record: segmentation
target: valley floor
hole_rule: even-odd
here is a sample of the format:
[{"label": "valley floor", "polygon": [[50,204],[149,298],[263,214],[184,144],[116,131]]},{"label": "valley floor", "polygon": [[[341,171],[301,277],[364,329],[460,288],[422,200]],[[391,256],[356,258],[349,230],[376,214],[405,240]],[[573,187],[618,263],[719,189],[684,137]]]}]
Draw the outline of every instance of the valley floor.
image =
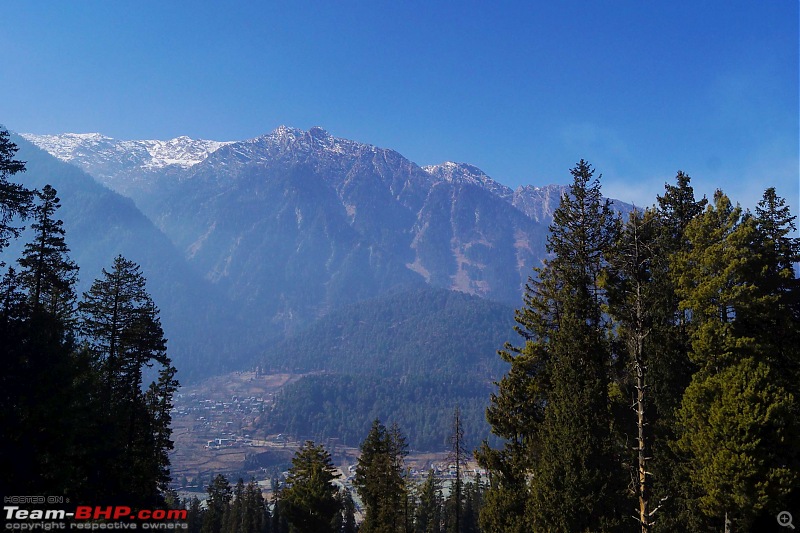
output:
[{"label": "valley floor", "polygon": [[[268,499],[272,491],[271,480],[277,478],[291,466],[291,458],[305,440],[310,439],[322,443],[331,454],[334,462],[341,474],[342,485],[352,490],[350,483],[360,453],[358,449],[341,445],[335,437],[321,440],[311,436],[292,436],[280,434],[266,434],[262,428],[276,394],[284,387],[299,380],[304,374],[259,374],[255,372],[237,372],[211,378],[197,384],[181,388],[175,396],[172,425],[175,447],[170,457],[173,486],[184,499],[195,495],[202,500],[206,495],[206,487],[217,474],[224,474],[233,485],[241,477],[247,482],[252,478],[258,482]],[[406,459],[406,465],[410,470],[412,477],[422,479],[432,467],[440,479],[448,478],[447,452],[427,453],[412,451]],[[476,465],[470,464],[470,478],[474,473]]]}]

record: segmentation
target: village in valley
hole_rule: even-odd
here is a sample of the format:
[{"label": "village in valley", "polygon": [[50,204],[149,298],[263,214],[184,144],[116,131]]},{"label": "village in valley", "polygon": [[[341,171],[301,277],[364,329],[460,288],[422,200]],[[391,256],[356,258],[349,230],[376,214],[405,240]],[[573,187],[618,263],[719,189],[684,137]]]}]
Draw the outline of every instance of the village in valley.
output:
[{"label": "village in valley", "polygon": [[[181,388],[175,396],[172,417],[174,449],[170,456],[173,487],[182,499],[196,497],[202,501],[207,497],[207,487],[217,474],[223,474],[233,485],[240,478],[246,482],[254,478],[268,501],[274,489],[273,483],[282,481],[290,467],[292,457],[307,439],[322,445],[330,452],[339,477],[336,482],[340,487],[349,489],[360,508],[352,483],[360,450],[356,447],[342,445],[338,439],[268,433],[265,429],[271,405],[281,389],[301,378],[302,374],[265,374],[255,371],[234,373],[208,379],[200,383]],[[455,466],[448,461],[448,452],[426,453],[410,450],[405,462],[410,479],[421,483],[431,468],[442,482],[443,493],[448,494],[449,481],[455,477]],[[464,478],[472,481],[478,473],[481,479],[486,480],[486,472],[479,469],[474,460],[469,460]]]}]

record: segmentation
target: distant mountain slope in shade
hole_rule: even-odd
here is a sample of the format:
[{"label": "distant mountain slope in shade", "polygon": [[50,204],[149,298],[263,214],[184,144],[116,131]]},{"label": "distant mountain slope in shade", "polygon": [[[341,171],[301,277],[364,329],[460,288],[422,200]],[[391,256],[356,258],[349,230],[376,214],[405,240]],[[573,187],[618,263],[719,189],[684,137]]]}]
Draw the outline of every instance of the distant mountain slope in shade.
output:
[{"label": "distant mountain slope in shade", "polygon": [[[63,220],[71,258],[80,266],[79,292],[87,290],[94,279],[99,278],[103,268],[109,269],[116,255],[121,254],[141,265],[149,290],[160,309],[170,354],[181,371],[180,379],[190,378],[204,367],[216,369],[219,365],[217,360],[224,346],[223,338],[241,323],[234,315],[235,308],[219,290],[192,269],[166,236],[139,211],[132,201],[102,186],[82,170],[58,160],[21,138],[11,135],[18,148],[17,159],[26,161],[26,172],[14,176],[29,188],[41,188],[48,183],[57,189],[62,206],[56,215]],[[29,234],[25,234],[3,253],[3,259],[11,265],[15,262]]]},{"label": "distant mountain slope in shade", "polygon": [[265,423],[269,432],[282,432],[319,440],[336,437],[346,444],[357,446],[375,418],[399,423],[408,436],[410,445],[417,450],[446,450],[454,408],[460,405],[467,443],[473,448],[491,435],[484,414],[494,382],[508,369],[496,352],[508,341],[515,340],[513,307],[462,293],[422,286],[400,291],[334,311],[300,331],[266,347],[260,368],[264,371],[324,372],[303,377],[280,394]]},{"label": "distant mountain slope in shade", "polygon": [[515,340],[514,307],[462,293],[423,285],[399,289],[383,296],[344,307],[335,311],[278,341],[264,347],[260,364],[263,370],[299,372],[328,371],[342,373],[381,376],[421,375],[452,375],[467,376],[485,383],[500,377],[505,370],[505,365],[495,353],[508,341]]}]

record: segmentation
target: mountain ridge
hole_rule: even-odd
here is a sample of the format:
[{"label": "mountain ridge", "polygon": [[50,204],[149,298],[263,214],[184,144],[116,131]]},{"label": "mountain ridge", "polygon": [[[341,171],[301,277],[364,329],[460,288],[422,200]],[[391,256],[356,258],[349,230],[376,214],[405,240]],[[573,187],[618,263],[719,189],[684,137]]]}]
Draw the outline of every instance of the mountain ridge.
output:
[{"label": "mountain ridge", "polygon": [[[334,136],[321,127],[315,126],[307,130],[281,125],[271,132],[245,140],[231,141],[204,140],[181,136],[167,140],[118,140],[99,133],[68,133],[43,135],[24,133],[20,136],[63,161],[75,164],[103,182],[112,179],[115,173],[129,174],[137,170],[145,172],[173,167],[185,170],[203,162],[220,149],[232,145],[236,145],[219,156],[227,156],[244,163],[256,163],[282,156],[291,148],[309,153],[314,144],[333,154],[387,153],[403,157],[394,150]],[[418,167],[436,180],[477,184],[515,205],[522,204],[518,197],[528,190],[562,190],[563,186],[551,184],[541,186],[523,185],[514,190],[490,177],[480,169],[471,164],[446,161],[439,164]],[[108,161],[110,155],[128,152],[129,156],[117,161]],[[107,165],[115,163],[120,166],[111,170],[103,169],[102,158]],[[115,183],[105,183],[113,188],[121,186]]]},{"label": "mountain ridge", "polygon": [[[60,153],[108,187],[134,200],[138,208],[170,239],[193,269],[243,307],[243,311],[282,331],[291,331],[296,324],[322,316],[331,309],[373,297],[401,285],[419,282],[516,305],[532,270],[545,257],[548,226],[567,186],[519,187],[514,190],[498,182],[473,165],[451,162],[421,167],[394,150],[336,137],[318,126],[305,130],[283,126],[259,137],[210,145],[214,150],[199,148],[190,165],[166,164],[160,167],[149,163],[154,157],[140,144],[115,144],[109,149],[103,136],[71,134],[72,155]],[[178,142],[161,141],[161,162],[180,158]]]}]

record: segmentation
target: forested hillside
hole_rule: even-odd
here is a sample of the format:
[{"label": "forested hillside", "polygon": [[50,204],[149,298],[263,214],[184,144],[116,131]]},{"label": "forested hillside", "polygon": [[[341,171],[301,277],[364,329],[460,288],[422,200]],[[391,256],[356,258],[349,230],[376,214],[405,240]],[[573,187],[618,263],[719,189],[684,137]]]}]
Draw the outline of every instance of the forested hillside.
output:
[{"label": "forested hillside", "polygon": [[274,408],[267,418],[269,431],[321,438],[339,438],[345,443],[355,446],[375,418],[398,422],[407,431],[414,449],[446,450],[453,408],[461,406],[468,443],[475,446],[489,434],[484,415],[492,380],[504,373],[506,364],[494,355],[496,350],[513,336],[513,311],[510,307],[461,293],[421,286],[348,307],[315,322],[302,331],[268,347],[262,360],[262,369],[301,372],[324,372],[318,375],[308,376],[289,387],[278,397]]},{"label": "forested hillside", "polygon": [[[225,370],[225,360],[219,356],[224,351],[234,351],[249,346],[237,332],[257,330],[245,316],[238,314],[234,305],[212,284],[205,280],[190,267],[165,235],[139,211],[132,201],[106,188],[78,168],[58,160],[14,134],[8,138],[18,146],[17,159],[26,162],[26,172],[17,178],[29,188],[41,188],[50,183],[57,191],[62,203],[58,215],[68,236],[73,261],[80,267],[76,281],[76,290],[79,294],[87,289],[113,257],[121,254],[141,265],[148,274],[150,289],[159,305],[171,351],[185,380]],[[24,242],[33,236],[28,230],[20,239],[11,242],[2,253],[2,259],[10,265],[20,256]]]},{"label": "forested hillside", "polygon": [[502,373],[503,364],[492,354],[513,336],[513,307],[461,293],[422,286],[417,286],[337,310],[280,341],[266,345],[260,363],[265,370],[354,372],[379,376],[441,373],[447,375],[474,375],[488,381]]}]

